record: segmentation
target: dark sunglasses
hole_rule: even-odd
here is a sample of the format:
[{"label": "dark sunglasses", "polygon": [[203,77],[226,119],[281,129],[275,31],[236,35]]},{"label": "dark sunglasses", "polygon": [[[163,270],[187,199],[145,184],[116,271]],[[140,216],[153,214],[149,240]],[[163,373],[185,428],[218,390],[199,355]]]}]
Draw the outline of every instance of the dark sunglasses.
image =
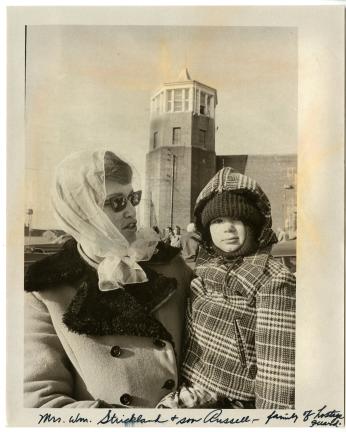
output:
[{"label": "dark sunglasses", "polygon": [[123,195],[116,195],[118,196],[111,197],[105,200],[104,205],[111,205],[113,211],[115,212],[119,212],[125,209],[129,200],[133,206],[137,206],[140,203],[142,194],[141,190],[133,192],[132,192],[126,197]]}]

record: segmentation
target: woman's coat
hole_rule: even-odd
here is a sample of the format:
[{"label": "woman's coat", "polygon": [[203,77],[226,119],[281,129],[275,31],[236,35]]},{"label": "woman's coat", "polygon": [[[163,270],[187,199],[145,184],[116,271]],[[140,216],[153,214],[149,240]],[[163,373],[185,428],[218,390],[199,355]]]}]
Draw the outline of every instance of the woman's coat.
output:
[{"label": "woman's coat", "polygon": [[163,248],[145,267],[151,283],[140,286],[133,286],[119,294],[110,293],[106,296],[98,291],[96,272],[87,265],[79,255],[74,240],[57,255],[36,263],[29,271],[26,277],[25,310],[25,350],[24,407],[103,407],[109,404],[124,407],[154,407],[161,398],[178,386],[178,370],[181,352],[180,348],[184,320],[186,291],[191,279],[191,272],[172,248]]}]

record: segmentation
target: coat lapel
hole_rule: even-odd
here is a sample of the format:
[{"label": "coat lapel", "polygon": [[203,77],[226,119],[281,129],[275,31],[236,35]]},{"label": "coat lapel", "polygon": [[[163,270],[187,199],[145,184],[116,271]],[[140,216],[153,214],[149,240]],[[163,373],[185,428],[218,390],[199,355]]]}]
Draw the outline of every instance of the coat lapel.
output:
[{"label": "coat lapel", "polygon": [[180,251],[160,244],[157,252],[149,263],[139,263],[148,276],[148,282],[137,284],[126,285],[124,289],[105,292],[101,292],[98,287],[98,278],[96,270],[88,265],[80,256],[77,249],[75,240],[68,243],[58,254],[46,258],[30,267],[25,277],[25,291],[44,291],[50,289],[58,289],[62,286],[71,285],[76,287],[77,291],[63,317],[63,321],[70,330],[79,334],[94,335],[127,335],[151,337],[172,341],[171,335],[159,321],[155,319],[152,313],[164,304],[176,292],[177,282],[175,278],[169,278],[156,272],[149,267],[150,263],[167,262]]},{"label": "coat lapel", "polygon": [[127,286],[124,290],[101,292],[98,288],[97,273],[89,274],[88,278],[81,283],[62,320],[70,330],[77,333],[95,336],[110,335],[142,336],[163,339],[171,341],[171,336],[162,324],[153,317],[152,312],[170,298],[176,290],[176,279],[169,279],[152,271],[149,277],[149,281],[142,284],[135,284]]}]

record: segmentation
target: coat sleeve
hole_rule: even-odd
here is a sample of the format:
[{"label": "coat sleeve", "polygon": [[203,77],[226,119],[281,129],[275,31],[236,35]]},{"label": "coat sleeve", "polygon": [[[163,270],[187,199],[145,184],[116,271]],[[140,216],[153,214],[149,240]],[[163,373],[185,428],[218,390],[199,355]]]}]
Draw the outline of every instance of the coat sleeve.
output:
[{"label": "coat sleeve", "polygon": [[102,401],[97,400],[83,401],[76,401],[73,397],[74,380],[72,371],[72,367],[60,341],[56,333],[46,306],[34,294],[25,293],[25,331],[24,354],[24,406],[33,408],[42,407],[58,408],[62,407],[75,408],[94,408],[102,406]]},{"label": "coat sleeve", "polygon": [[256,304],[257,316],[255,340],[257,361],[257,371],[255,387],[256,399],[256,408],[263,409],[294,409],[295,369],[295,276],[285,269],[282,269],[258,291]]}]

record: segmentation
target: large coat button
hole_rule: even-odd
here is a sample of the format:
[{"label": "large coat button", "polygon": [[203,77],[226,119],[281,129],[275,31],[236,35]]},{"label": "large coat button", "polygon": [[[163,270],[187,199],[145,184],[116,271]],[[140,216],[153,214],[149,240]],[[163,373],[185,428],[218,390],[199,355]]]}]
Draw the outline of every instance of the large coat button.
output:
[{"label": "large coat button", "polygon": [[153,343],[156,347],[160,348],[164,348],[166,344],[163,340],[159,339],[154,339]]},{"label": "large coat button", "polygon": [[129,406],[127,405],[131,405],[132,401],[132,397],[128,394],[124,393],[126,394],[123,394],[120,398],[120,402],[124,405]]},{"label": "large coat button", "polygon": [[120,357],[122,352],[120,347],[118,346],[114,346],[112,347],[110,352],[113,357]]},{"label": "large coat button", "polygon": [[173,389],[175,385],[175,381],[171,379],[168,379],[164,384],[162,388],[169,390],[172,390]]}]

